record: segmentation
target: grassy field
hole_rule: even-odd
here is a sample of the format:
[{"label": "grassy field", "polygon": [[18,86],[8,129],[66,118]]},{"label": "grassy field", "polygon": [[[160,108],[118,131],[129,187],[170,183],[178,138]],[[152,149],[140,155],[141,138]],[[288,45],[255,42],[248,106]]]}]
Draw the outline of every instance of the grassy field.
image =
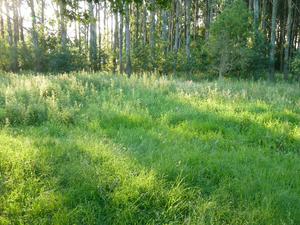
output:
[{"label": "grassy field", "polygon": [[128,78],[106,74],[89,74],[85,73],[55,76],[14,75],[1,73],[0,81],[0,224],[153,224],[267,224],[300,224],[300,85],[295,84],[236,81],[193,82],[147,76]]}]

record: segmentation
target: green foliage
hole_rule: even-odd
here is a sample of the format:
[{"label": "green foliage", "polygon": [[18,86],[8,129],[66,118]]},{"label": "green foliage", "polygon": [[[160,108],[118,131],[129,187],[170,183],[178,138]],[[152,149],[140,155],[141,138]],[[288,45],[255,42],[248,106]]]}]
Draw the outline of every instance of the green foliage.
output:
[{"label": "green foliage", "polygon": [[77,51],[67,50],[62,50],[58,49],[51,52],[48,57],[49,62],[48,65],[48,71],[57,73],[62,72],[64,72],[79,71],[84,69],[87,68],[88,63],[85,56]]},{"label": "green foliage", "polygon": [[300,54],[298,54],[293,60],[291,64],[292,72],[299,80],[300,74]]},{"label": "green foliage", "polygon": [[300,181],[298,177],[300,169],[300,127],[299,84],[255,82],[227,80],[194,82],[155,77],[152,73],[128,78],[122,76],[99,73],[94,74],[82,73],[57,76],[0,74],[0,224],[260,224],[300,224]]},{"label": "green foliage", "polygon": [[217,71],[220,77],[224,76],[226,74],[240,76],[245,73],[249,67],[253,53],[249,42],[253,39],[251,23],[249,19],[251,17],[244,1],[240,0],[236,0],[225,8],[223,12],[218,16],[212,26],[207,51],[210,57],[213,71]]},{"label": "green foliage", "polygon": [[0,58],[0,70],[4,70],[7,71],[9,67],[10,61],[9,52],[9,48],[6,43],[2,40],[0,40],[0,47],[1,51]]}]

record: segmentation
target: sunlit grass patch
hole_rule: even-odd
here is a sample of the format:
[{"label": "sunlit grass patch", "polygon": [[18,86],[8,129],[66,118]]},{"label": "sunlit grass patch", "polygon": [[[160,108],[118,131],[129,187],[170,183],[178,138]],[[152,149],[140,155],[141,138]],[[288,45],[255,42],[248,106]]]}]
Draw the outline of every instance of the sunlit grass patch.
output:
[{"label": "sunlit grass patch", "polygon": [[11,74],[1,76],[0,93],[0,224],[208,224],[300,224],[300,161],[299,157],[300,145],[300,93],[299,84],[253,82],[247,81],[221,81],[185,82],[170,78],[146,75],[127,78],[118,75],[82,73],[56,76],[18,76]]}]

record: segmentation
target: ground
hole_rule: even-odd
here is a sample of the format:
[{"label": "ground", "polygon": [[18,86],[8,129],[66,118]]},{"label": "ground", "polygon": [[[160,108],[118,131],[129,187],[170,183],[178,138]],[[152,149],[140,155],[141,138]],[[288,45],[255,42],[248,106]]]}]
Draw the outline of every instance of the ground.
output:
[{"label": "ground", "polygon": [[93,74],[85,73],[53,76],[2,74],[0,74],[0,224],[260,224],[300,224],[300,84],[276,83],[228,80],[194,82],[151,75],[137,76],[130,78],[102,73]]}]

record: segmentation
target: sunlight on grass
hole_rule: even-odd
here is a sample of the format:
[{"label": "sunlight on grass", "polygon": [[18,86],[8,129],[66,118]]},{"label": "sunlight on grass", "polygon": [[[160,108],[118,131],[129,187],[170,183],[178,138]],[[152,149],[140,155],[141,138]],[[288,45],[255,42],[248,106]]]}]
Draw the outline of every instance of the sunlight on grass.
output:
[{"label": "sunlight on grass", "polygon": [[207,224],[300,224],[300,218],[300,151],[300,90],[298,84],[273,84],[242,81],[187,82],[145,75],[140,77],[134,76],[130,79],[104,74],[79,73],[70,75],[50,76],[18,76],[11,74],[1,74],[0,95],[0,224]]}]

